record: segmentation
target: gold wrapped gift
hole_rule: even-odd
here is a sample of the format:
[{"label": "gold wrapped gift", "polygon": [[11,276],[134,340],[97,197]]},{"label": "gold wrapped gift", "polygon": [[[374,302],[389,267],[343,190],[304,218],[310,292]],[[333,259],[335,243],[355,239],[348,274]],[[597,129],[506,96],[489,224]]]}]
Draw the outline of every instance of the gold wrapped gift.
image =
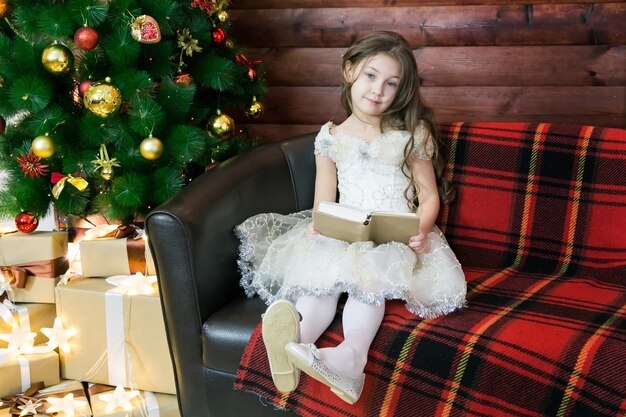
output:
[{"label": "gold wrapped gift", "polygon": [[127,275],[139,272],[148,275],[155,275],[154,263],[147,244],[143,237],[143,233],[130,226],[105,225],[87,231],[83,240],[79,243],[82,273],[86,277],[106,277],[116,275]]},{"label": "gold wrapped gift", "polygon": [[101,279],[82,278],[71,282],[66,286],[57,286],[57,313],[66,328],[74,328],[78,332],[72,339],[72,349],[70,353],[61,352],[61,376],[67,379],[77,379],[110,385],[132,386],[138,389],[171,394],[175,393],[173,370],[167,343],[160,301],[157,292],[152,295],[126,295],[117,287]]},{"label": "gold wrapped gift", "polygon": [[[126,389],[117,388],[110,386],[105,387],[97,384],[89,388],[91,395],[92,412],[94,417],[157,417],[180,417],[176,395],[154,393],[149,391],[133,391]],[[118,403],[126,403],[127,407],[115,407],[117,397],[123,400]]]},{"label": "gold wrapped gift", "polygon": [[[37,333],[33,342],[37,345],[48,342],[48,338],[40,332],[40,328],[52,328],[56,315],[56,308],[54,304],[44,304],[27,303],[23,304],[16,304],[11,309],[10,314],[0,314],[0,334],[11,333],[13,325],[19,326],[24,331],[29,331]],[[0,340],[0,348],[5,348],[9,345],[4,340]],[[0,306],[1,312],[5,313],[10,309],[5,305]],[[12,316],[12,320],[7,320],[9,315]]]},{"label": "gold wrapped gift", "polygon": [[[67,232],[53,231],[36,231],[28,234],[20,232],[2,235],[0,238],[0,265],[8,266],[6,265],[22,264],[41,261],[48,261],[67,256],[68,246],[68,236]],[[57,276],[63,274],[67,268],[63,271],[53,273],[52,276]]]},{"label": "gold wrapped gift", "polygon": [[4,362],[0,367],[0,397],[4,397],[24,392],[30,386],[32,382],[41,381],[47,386],[60,383],[59,370],[59,356],[55,351],[45,353],[22,355]]},{"label": "gold wrapped gift", "polygon": [[24,288],[13,288],[13,298],[15,302],[38,303],[55,303],[55,288],[60,279],[59,277],[51,278],[35,276],[28,276],[26,284]]},{"label": "gold wrapped gift", "polygon": [[[30,234],[20,233],[3,234],[0,238],[0,286],[9,285],[8,290],[12,292],[9,296],[13,301],[24,302],[33,302],[54,303],[54,287],[58,281],[58,277],[67,271],[69,264],[67,257],[68,247],[68,237],[67,232],[34,232]],[[6,290],[0,297],[7,298]]]}]

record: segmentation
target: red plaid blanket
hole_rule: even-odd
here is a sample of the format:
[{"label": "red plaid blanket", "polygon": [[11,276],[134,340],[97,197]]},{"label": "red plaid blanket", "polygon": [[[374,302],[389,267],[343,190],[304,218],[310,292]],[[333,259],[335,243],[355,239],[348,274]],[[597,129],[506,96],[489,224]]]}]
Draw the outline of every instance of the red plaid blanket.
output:
[{"label": "red plaid blanket", "polygon": [[[400,302],[388,302],[385,318],[370,350],[365,387],[361,399],[353,406],[346,404],[315,380],[303,374],[298,390],[284,396],[274,390],[259,328],[253,333],[239,368],[235,388],[251,391],[268,399],[276,407],[289,409],[303,416],[485,416],[624,416],[626,412],[626,238],[622,230],[626,219],[626,130],[540,124],[482,123],[458,124],[441,126],[448,146],[448,174],[457,187],[458,201],[442,210],[439,222],[464,267],[468,283],[468,308],[437,319],[422,320],[406,311]],[[320,347],[336,345],[342,338],[340,313],[318,343]]]}]

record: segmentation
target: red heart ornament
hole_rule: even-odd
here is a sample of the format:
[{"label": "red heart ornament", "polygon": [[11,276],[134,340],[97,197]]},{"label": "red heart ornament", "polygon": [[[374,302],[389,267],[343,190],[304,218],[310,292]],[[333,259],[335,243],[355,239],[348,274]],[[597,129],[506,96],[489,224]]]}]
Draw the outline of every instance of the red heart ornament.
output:
[{"label": "red heart ornament", "polygon": [[150,44],[158,43],[161,39],[161,35],[160,28],[157,22],[153,17],[146,15],[141,15],[131,25],[131,32],[133,39],[141,43]]}]

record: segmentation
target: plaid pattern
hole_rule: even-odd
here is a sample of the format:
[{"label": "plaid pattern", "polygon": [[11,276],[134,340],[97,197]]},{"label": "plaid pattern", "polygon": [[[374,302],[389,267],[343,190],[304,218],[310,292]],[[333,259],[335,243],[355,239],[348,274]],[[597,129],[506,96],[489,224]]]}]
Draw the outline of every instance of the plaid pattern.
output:
[{"label": "plaid pattern", "polygon": [[[259,327],[252,336],[239,367],[235,387],[261,394],[277,407],[288,408],[303,416],[486,416],[625,416],[626,410],[626,237],[622,231],[626,216],[626,130],[542,124],[504,123],[455,124],[442,126],[449,161],[447,173],[458,189],[457,201],[441,211],[439,224],[463,265],[468,283],[468,308],[440,318],[422,320],[406,311],[400,302],[388,301],[384,320],[370,351],[366,382],[361,399],[353,407],[343,402],[322,385],[304,374],[297,390],[285,396],[274,391]],[[340,312],[318,343],[320,347],[337,345],[342,339]]]}]

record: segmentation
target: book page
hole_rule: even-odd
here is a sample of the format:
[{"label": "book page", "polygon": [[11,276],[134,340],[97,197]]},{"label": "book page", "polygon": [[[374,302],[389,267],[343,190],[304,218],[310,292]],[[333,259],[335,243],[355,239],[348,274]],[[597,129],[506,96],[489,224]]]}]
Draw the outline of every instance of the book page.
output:
[{"label": "book page", "polygon": [[368,212],[358,208],[348,205],[331,202],[322,201],[319,205],[318,211],[325,213],[348,220],[364,223],[368,216]]}]

